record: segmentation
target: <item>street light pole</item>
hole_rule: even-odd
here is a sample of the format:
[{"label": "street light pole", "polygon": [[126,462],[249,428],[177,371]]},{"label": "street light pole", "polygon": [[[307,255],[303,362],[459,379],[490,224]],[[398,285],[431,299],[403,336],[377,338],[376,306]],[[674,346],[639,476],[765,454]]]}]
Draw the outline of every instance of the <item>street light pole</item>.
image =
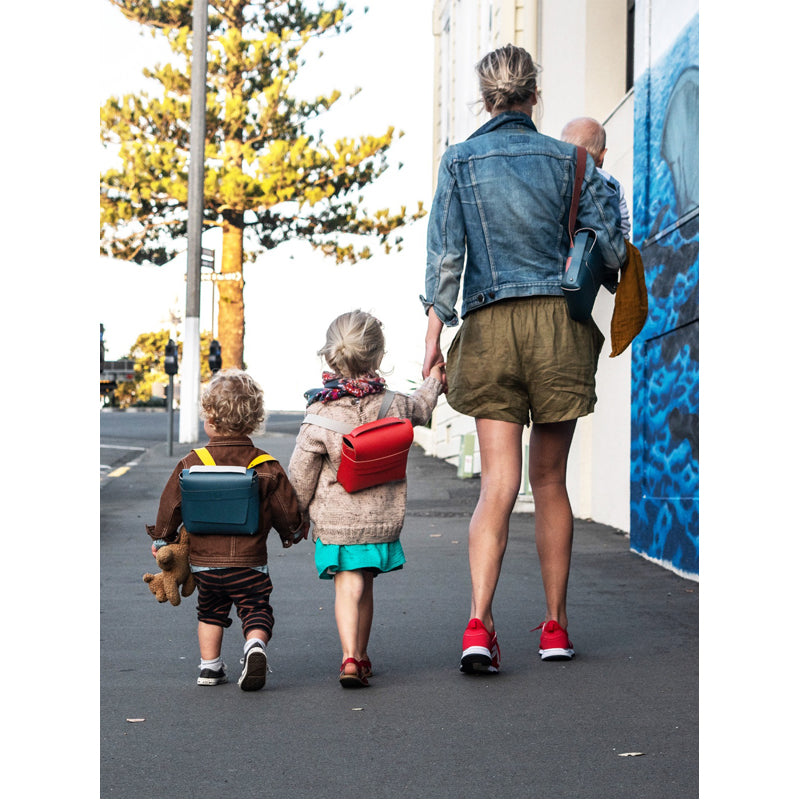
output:
[{"label": "street light pole", "polygon": [[191,79],[190,134],[190,154],[188,184],[188,237],[186,310],[184,321],[184,344],[181,365],[181,405],[179,439],[180,443],[192,443],[198,441],[200,380],[200,284],[204,198],[205,114],[206,102],[207,40],[208,0],[194,0],[192,14],[192,56]]}]

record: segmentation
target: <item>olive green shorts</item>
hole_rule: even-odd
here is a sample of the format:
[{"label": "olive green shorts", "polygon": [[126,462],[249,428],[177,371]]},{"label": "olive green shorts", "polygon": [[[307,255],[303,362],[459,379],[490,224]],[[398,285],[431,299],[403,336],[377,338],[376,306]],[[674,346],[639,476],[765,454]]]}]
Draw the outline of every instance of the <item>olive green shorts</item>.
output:
[{"label": "olive green shorts", "polygon": [[575,419],[593,412],[596,401],[595,375],[604,337],[592,319],[581,324],[569,318],[566,302],[562,296],[534,296],[500,301],[467,314],[449,349],[446,364],[448,388],[447,401],[456,411],[477,418],[507,421],[526,425],[531,420],[537,423],[550,423]]}]

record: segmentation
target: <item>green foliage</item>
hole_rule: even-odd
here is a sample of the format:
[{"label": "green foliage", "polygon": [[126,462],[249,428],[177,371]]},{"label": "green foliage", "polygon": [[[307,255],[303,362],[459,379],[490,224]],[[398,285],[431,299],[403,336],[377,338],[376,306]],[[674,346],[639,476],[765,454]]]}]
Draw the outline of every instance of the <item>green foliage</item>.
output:
[{"label": "green foliage", "polygon": [[[246,229],[245,250],[251,256],[292,239],[301,239],[340,262],[369,258],[371,249],[343,242],[342,235],[374,236],[384,250],[400,249],[402,239],[393,232],[425,214],[421,202],[412,213],[404,207],[392,214],[387,208],[371,214],[362,209],[359,191],[379,177],[387,167],[386,153],[396,135],[393,127],[378,136],[365,135],[327,143],[307,125],[340,99],[340,91],[305,100],[292,96],[291,86],[303,64],[302,51],[313,39],[346,31],[350,11],[341,1],[329,8],[310,9],[300,0],[221,0],[209,8],[204,226],[234,225]],[[143,71],[161,86],[160,96],[152,97],[146,92],[109,98],[101,109],[102,143],[118,151],[119,165],[101,174],[101,250],[105,255],[140,262],[164,263],[176,255],[187,232],[192,0],[109,0],[129,19],[166,38],[176,61]]]},{"label": "green foliage", "polygon": [[[166,389],[162,394],[161,387],[166,387],[170,379],[163,369],[166,346],[172,336],[168,330],[141,333],[125,357],[134,361],[134,380],[119,383],[114,391],[114,404],[124,408],[134,405],[149,405],[154,400],[165,396]],[[201,381],[207,381],[211,376],[208,361],[209,347],[213,337],[210,332],[205,331],[201,333]],[[179,338],[175,342],[177,346],[179,363],[181,361],[183,350],[182,343]]]}]

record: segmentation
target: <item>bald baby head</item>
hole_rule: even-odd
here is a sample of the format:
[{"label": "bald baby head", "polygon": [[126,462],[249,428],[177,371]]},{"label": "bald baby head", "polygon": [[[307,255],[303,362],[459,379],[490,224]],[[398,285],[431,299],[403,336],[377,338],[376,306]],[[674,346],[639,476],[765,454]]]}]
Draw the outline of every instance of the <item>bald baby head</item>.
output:
[{"label": "bald baby head", "polygon": [[561,139],[566,142],[584,147],[590,153],[597,167],[602,167],[603,162],[606,151],[606,135],[603,126],[595,119],[588,117],[579,117],[568,122],[564,127],[561,134]]}]

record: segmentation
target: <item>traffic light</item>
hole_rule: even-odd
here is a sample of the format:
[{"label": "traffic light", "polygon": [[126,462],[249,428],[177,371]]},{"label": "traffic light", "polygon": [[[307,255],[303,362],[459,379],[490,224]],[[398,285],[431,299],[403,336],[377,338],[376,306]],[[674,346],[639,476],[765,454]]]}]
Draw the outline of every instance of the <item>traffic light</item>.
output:
[{"label": "traffic light", "polygon": [[178,358],[177,347],[172,339],[170,339],[165,347],[164,368],[165,372],[169,375],[175,375],[178,371]]},{"label": "traffic light", "polygon": [[219,342],[216,340],[212,340],[209,346],[209,351],[208,362],[211,372],[214,373],[220,370],[222,365],[221,352],[221,348]]}]

